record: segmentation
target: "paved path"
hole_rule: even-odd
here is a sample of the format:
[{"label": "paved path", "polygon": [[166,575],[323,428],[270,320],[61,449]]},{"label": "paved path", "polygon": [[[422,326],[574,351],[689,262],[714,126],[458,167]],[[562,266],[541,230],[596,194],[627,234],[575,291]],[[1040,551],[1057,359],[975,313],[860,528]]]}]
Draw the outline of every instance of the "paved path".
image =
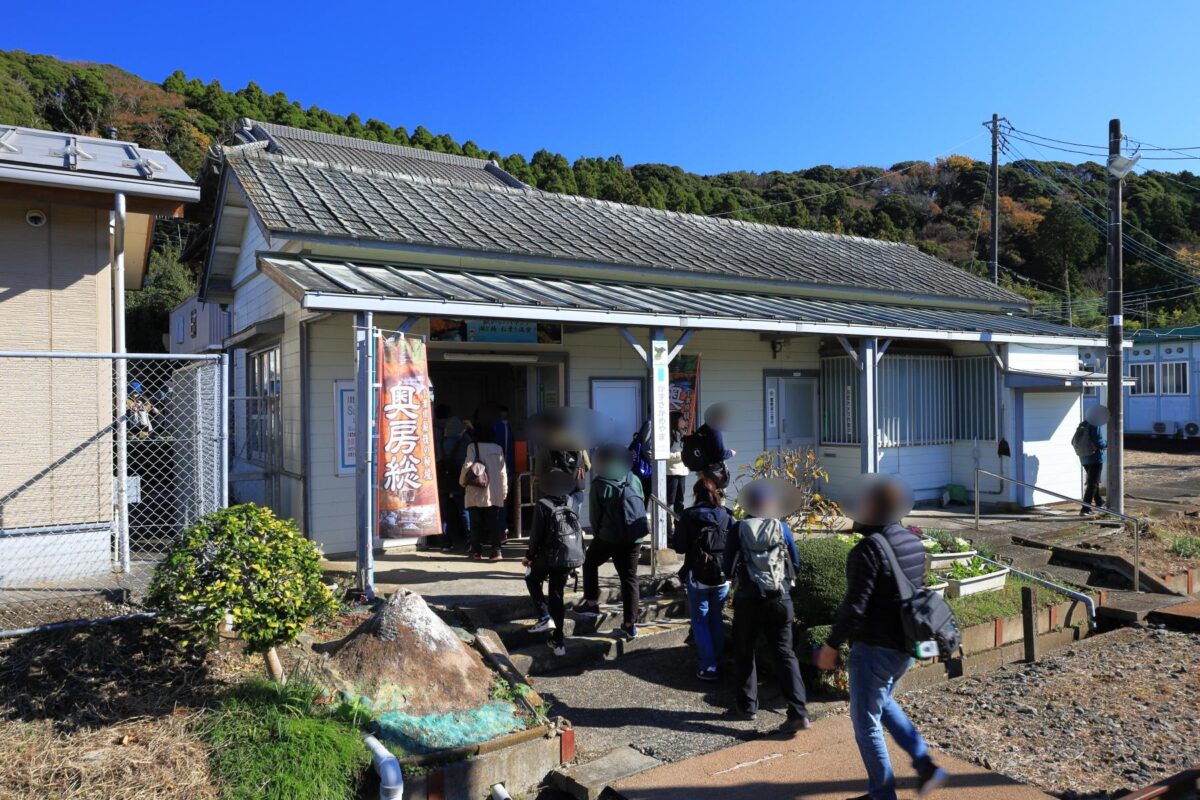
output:
[{"label": "paved path", "polygon": [[[773,737],[756,740],[705,755],[656,768],[624,780],[612,787],[623,800],[793,800],[843,800],[866,792],[865,770],[861,764],[848,717],[840,716],[817,721],[812,728],[791,738]],[[951,784],[933,797],[961,800],[1042,800],[1051,796],[979,767],[944,755],[936,755],[938,762],[953,775]],[[900,778],[901,798],[915,797],[913,772],[895,748],[892,756]]]}]

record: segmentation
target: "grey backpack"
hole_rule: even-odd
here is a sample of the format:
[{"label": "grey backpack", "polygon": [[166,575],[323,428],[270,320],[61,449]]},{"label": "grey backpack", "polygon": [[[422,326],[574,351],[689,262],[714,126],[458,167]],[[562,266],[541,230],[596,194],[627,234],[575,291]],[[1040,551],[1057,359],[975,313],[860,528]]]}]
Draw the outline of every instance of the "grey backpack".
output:
[{"label": "grey backpack", "polygon": [[772,597],[790,593],[795,581],[794,567],[785,541],[781,522],[773,518],[750,518],[740,522],[738,529],[746,575],[755,583],[764,596]]},{"label": "grey backpack", "polygon": [[1081,422],[1078,426],[1071,441],[1073,447],[1078,457],[1087,457],[1095,455],[1098,449],[1090,433],[1087,422]]}]

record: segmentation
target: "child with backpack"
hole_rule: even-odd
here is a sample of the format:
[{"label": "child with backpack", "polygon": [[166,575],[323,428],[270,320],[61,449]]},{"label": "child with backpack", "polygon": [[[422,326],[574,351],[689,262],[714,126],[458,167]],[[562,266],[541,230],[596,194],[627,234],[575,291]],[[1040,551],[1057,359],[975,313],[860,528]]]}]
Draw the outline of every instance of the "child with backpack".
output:
[{"label": "child with backpack", "polygon": [[[583,531],[576,510],[569,498],[575,484],[575,474],[554,470],[538,476],[542,494],[535,506],[529,545],[522,562],[527,569],[526,586],[540,615],[533,632],[551,632],[548,644],[557,656],[565,656],[564,625],[564,596],[568,575],[584,563]],[[543,591],[542,584],[549,580],[549,599]]]},{"label": "child with backpack", "polygon": [[718,663],[724,647],[724,626],[722,612],[729,593],[729,580],[722,566],[729,532],[734,521],[732,515],[724,506],[722,493],[710,477],[701,477],[693,487],[694,505],[684,511],[677,526],[674,541],[674,550],[685,556],[680,575],[687,591],[692,633],[699,659],[697,678],[703,681],[718,681]]},{"label": "child with backpack", "polygon": [[768,481],[754,481],[743,489],[738,501],[749,515],[736,526],[729,538],[722,565],[726,575],[732,576],[735,585],[733,634],[737,699],[736,715],[754,720],[758,707],[758,687],[755,650],[759,634],[764,635],[774,656],[776,677],[787,706],[787,718],[779,730],[783,732],[795,732],[809,728],[805,690],[793,644],[794,611],[791,594],[799,564],[799,555],[790,529],[778,516],[781,511],[778,488]]},{"label": "child with backpack", "polygon": [[594,463],[596,474],[591,487],[589,499],[589,513],[593,536],[583,564],[584,600],[576,609],[579,614],[593,616],[599,615],[599,567],[610,560],[614,563],[620,583],[623,611],[622,633],[629,639],[636,637],[639,608],[639,591],[637,573],[642,539],[648,534],[649,528],[641,482],[630,470],[631,462],[628,450],[620,445],[608,445],[599,449]]},{"label": "child with backpack", "polygon": [[727,409],[721,404],[716,404],[705,410],[705,422],[696,431],[683,437],[682,442],[682,460],[688,469],[703,475],[709,475],[719,488],[723,489],[728,485],[730,478],[726,461],[736,455],[736,451],[727,448],[724,441],[723,432],[728,419]]}]

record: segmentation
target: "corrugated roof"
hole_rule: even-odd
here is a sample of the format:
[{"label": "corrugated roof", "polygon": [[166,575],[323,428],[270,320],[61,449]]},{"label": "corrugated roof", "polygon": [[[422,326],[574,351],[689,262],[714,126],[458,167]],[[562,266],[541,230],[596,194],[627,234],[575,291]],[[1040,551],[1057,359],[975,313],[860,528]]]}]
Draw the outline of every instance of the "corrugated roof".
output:
[{"label": "corrugated roof", "polygon": [[234,136],[238,141],[246,143],[266,142],[270,152],[315,163],[403,175],[408,175],[492,186],[524,187],[523,183],[490,161],[308,130],[243,119],[241,130]]},{"label": "corrugated roof", "polygon": [[13,126],[0,125],[0,179],[44,185],[69,186],[93,190],[124,191],[131,194],[182,200],[197,200],[200,190],[185,172],[163,151],[143,148],[136,143]]},{"label": "corrugated roof", "polygon": [[536,190],[381,171],[363,171],[294,158],[249,147],[229,151],[228,162],[265,226],[276,232],[413,245],[472,253],[728,277],[961,300],[1025,308],[1026,300],[906,244],[665,211]]},{"label": "corrugated roof", "polygon": [[744,330],[755,330],[755,323],[805,323],[901,330],[964,332],[1008,336],[1040,336],[1100,340],[1102,335],[1090,330],[1064,327],[1035,318],[1002,313],[822,300],[795,296],[755,294],[663,286],[634,286],[591,280],[556,278],[523,274],[437,270],[415,265],[346,261],[285,254],[264,254],[260,260],[266,272],[296,295],[317,294],[350,298],[390,298],[411,301],[415,313],[437,313],[435,304],[476,307],[479,317],[496,316],[496,309],[546,309],[561,311],[556,318],[564,322],[594,321],[595,313],[652,315],[659,317],[742,321]]}]

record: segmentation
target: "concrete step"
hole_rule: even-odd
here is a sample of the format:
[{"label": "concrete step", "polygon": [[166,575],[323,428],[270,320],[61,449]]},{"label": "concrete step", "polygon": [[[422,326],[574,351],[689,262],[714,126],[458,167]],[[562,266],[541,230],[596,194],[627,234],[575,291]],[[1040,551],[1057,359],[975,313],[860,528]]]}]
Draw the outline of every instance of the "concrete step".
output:
[{"label": "concrete step", "polygon": [[[620,624],[622,618],[620,601],[602,603],[602,615],[596,618],[577,615],[568,607],[564,626],[566,636],[585,635],[611,631]],[[547,632],[534,633],[531,629],[538,621],[533,616],[494,624],[493,628],[510,651],[546,641]],[[639,622],[646,623],[674,617],[685,618],[687,613],[686,601],[682,596],[642,597],[639,612]],[[582,601],[581,595],[576,602]]]},{"label": "concrete step", "polygon": [[639,626],[637,638],[628,641],[619,633],[611,632],[569,637],[565,642],[566,655],[557,657],[544,642],[532,644],[510,652],[510,658],[517,667],[527,675],[537,675],[570,668],[575,668],[598,661],[614,660],[624,655],[645,650],[678,646],[685,641],[689,632],[689,624],[683,620],[667,620]]},{"label": "concrete step", "polygon": [[1054,564],[1048,564],[1041,567],[1029,570],[1032,574],[1053,582],[1069,584],[1080,587],[1087,587],[1091,585],[1092,571],[1073,566]]},{"label": "concrete step", "polygon": [[996,554],[996,559],[1019,570],[1028,571],[1048,565],[1052,555],[1052,551],[1041,548],[1034,548],[1011,544],[995,545],[993,548]]},{"label": "concrete step", "polygon": [[1176,604],[1152,611],[1147,615],[1147,621],[1154,623],[1163,624],[1173,630],[1192,632],[1200,632],[1200,600],[1188,599],[1187,602]]},{"label": "concrete step", "polygon": [[616,749],[590,762],[552,771],[548,777],[548,784],[578,800],[597,800],[610,785],[661,765],[660,761],[637,751],[627,745]]},{"label": "concrete step", "polygon": [[1098,617],[1122,623],[1145,621],[1150,614],[1189,602],[1190,598],[1182,596],[1109,590],[1107,602],[1097,610]]}]

